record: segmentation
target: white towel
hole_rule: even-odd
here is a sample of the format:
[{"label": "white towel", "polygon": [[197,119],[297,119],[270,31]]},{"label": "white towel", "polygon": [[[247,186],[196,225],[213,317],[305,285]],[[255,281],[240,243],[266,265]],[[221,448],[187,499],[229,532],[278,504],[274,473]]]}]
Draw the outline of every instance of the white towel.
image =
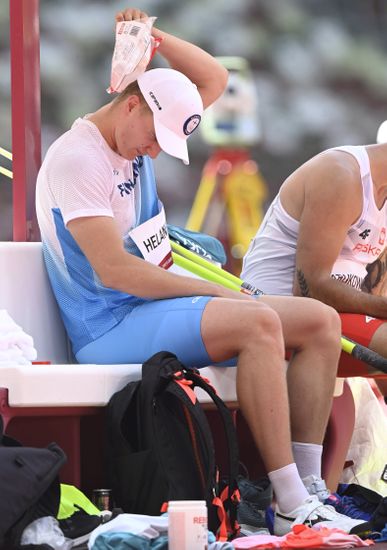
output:
[{"label": "white towel", "polygon": [[6,366],[32,364],[30,363],[37,358],[37,352],[34,347],[33,338],[22,330],[22,329],[11,317],[5,309],[0,310],[0,366]]}]

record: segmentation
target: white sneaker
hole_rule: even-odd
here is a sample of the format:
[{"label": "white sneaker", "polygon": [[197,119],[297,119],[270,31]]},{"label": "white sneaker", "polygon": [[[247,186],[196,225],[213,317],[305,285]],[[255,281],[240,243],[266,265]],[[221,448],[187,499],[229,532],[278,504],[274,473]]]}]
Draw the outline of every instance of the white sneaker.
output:
[{"label": "white sneaker", "polygon": [[364,523],[364,521],[353,519],[341,514],[337,513],[332,506],[321,504],[317,496],[313,495],[308,498],[298,507],[292,511],[286,514],[283,513],[276,507],[274,518],[274,534],[278,536],[283,536],[290,532],[293,525],[299,524],[303,524],[309,527],[313,527],[316,524],[330,528],[338,528],[348,533],[356,526]]},{"label": "white sneaker", "polygon": [[326,486],[325,481],[321,478],[314,475],[310,475],[302,479],[303,483],[310,495],[316,495],[322,503],[329,497],[330,493]]}]

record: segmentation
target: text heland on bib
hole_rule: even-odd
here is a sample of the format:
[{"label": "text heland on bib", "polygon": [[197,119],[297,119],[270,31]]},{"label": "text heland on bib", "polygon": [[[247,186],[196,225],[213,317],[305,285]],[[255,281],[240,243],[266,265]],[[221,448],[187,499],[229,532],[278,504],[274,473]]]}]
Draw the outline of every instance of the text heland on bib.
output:
[{"label": "text heland on bib", "polygon": [[157,215],[130,231],[129,235],[140,250],[145,260],[162,268],[167,269],[173,264],[172,253],[168,233],[164,208]]}]

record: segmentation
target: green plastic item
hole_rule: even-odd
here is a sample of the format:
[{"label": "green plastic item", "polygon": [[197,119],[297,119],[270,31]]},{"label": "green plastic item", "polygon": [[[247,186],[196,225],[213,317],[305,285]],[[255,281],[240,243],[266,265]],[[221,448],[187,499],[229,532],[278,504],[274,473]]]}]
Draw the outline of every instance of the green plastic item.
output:
[{"label": "green plastic item", "polygon": [[90,515],[100,515],[100,510],[78,489],[74,486],[65,484],[60,484],[60,488],[61,492],[60,497],[60,505],[57,519],[65,519],[71,516],[80,509]]}]

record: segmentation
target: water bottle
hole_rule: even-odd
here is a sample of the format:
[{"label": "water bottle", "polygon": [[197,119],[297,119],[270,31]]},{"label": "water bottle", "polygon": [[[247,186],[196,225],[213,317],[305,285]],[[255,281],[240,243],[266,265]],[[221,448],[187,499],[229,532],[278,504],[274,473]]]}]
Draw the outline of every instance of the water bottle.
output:
[{"label": "water bottle", "polygon": [[170,501],[168,505],[168,546],[169,550],[206,550],[208,543],[207,512],[206,501]]}]

